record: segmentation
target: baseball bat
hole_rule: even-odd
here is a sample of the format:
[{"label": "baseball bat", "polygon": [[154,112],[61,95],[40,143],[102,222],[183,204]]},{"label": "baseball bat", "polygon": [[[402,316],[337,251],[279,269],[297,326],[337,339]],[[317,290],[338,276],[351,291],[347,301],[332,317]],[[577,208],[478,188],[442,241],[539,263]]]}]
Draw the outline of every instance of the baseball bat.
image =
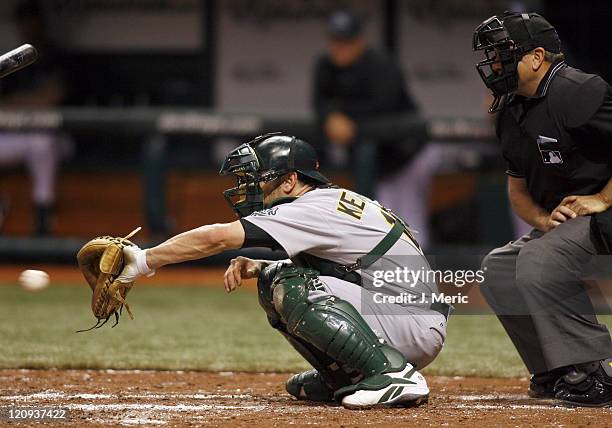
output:
[{"label": "baseball bat", "polygon": [[0,57],[0,79],[35,62],[38,57],[38,52],[31,44],[25,44],[1,56]]}]

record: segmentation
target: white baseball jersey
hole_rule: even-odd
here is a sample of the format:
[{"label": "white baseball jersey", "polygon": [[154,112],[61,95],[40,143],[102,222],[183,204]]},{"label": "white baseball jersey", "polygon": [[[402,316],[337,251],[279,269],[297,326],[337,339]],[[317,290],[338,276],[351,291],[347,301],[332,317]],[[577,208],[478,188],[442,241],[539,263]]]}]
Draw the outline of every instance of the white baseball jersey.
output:
[{"label": "white baseball jersey", "polygon": [[[437,283],[425,280],[405,281],[406,277],[386,278],[381,287],[372,287],[376,270],[392,272],[396,269],[405,269],[418,273],[430,267],[418,246],[405,233],[381,259],[369,268],[359,270],[365,288],[335,277],[327,276],[320,277],[324,290],[309,291],[314,294],[326,293],[348,301],[361,313],[365,320],[377,335],[396,348],[419,369],[428,365],[441,350],[446,336],[446,318],[431,308],[429,302],[422,302],[422,296],[426,296],[426,300],[437,291]],[[346,189],[326,188],[312,190],[291,202],[257,212],[243,219],[263,230],[285,249],[291,259],[304,253],[344,265],[352,264],[376,247],[391,229],[394,221],[377,203]],[[400,303],[378,303],[375,297],[377,293],[393,296],[407,294],[415,296],[414,300]]]},{"label": "white baseball jersey", "polygon": [[[281,245],[291,258],[304,253],[344,265],[350,265],[369,252],[384,238],[393,226],[394,219],[387,214],[378,203],[358,194],[342,188],[323,188],[310,191],[291,202],[253,213],[243,219],[265,231]],[[371,287],[375,275],[374,270],[393,271],[406,268],[417,273],[429,268],[427,261],[419,248],[409,235],[403,234],[388,252],[370,268],[360,271],[364,285]],[[377,280],[377,287],[386,294],[394,295],[405,293],[416,295],[415,300],[420,301],[422,295],[437,292],[437,284],[417,279],[413,276],[391,275],[386,277],[383,284]]]}]

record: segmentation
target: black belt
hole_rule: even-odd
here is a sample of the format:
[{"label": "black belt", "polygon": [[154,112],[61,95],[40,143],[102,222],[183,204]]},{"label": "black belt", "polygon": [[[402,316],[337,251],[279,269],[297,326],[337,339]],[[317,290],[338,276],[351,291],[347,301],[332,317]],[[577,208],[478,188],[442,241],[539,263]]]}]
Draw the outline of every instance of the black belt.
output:
[{"label": "black belt", "polygon": [[454,308],[452,306],[445,303],[440,302],[436,302],[431,304],[430,309],[439,313],[443,315],[447,321],[450,314]]}]

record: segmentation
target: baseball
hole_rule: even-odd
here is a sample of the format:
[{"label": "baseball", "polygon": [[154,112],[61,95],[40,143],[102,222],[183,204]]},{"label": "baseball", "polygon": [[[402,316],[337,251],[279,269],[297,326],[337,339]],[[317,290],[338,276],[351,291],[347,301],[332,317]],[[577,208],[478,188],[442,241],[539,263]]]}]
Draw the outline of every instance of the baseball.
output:
[{"label": "baseball", "polygon": [[45,271],[37,270],[24,270],[19,276],[18,281],[22,288],[28,291],[34,292],[42,290],[49,285],[49,275]]}]

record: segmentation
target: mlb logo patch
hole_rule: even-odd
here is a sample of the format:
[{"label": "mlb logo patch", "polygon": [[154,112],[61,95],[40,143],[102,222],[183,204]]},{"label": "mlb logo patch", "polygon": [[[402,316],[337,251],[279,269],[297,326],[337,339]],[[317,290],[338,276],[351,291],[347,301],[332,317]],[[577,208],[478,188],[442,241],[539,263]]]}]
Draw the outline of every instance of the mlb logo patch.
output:
[{"label": "mlb logo patch", "polygon": [[557,142],[558,144],[558,140],[553,138],[542,136],[538,136],[537,141],[538,147],[544,164],[563,164],[563,159],[560,151],[554,149],[558,149]]},{"label": "mlb logo patch", "polygon": [[547,150],[541,150],[542,157],[545,164],[559,164],[563,163],[563,160],[559,151]]}]

